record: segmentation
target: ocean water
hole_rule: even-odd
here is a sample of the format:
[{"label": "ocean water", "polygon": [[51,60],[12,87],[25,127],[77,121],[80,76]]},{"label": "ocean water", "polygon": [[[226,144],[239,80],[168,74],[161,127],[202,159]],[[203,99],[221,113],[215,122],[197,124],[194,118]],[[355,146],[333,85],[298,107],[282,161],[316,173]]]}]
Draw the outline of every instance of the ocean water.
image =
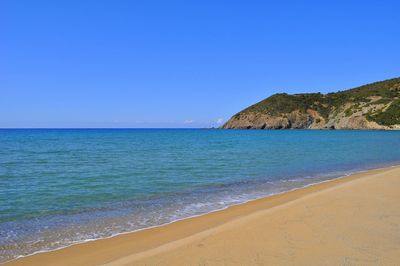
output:
[{"label": "ocean water", "polygon": [[73,244],[159,225],[224,208],[231,205],[315,183],[363,170],[400,164],[400,132],[392,131],[257,131],[185,129],[1,129],[0,134],[0,263],[22,256],[63,247]]}]

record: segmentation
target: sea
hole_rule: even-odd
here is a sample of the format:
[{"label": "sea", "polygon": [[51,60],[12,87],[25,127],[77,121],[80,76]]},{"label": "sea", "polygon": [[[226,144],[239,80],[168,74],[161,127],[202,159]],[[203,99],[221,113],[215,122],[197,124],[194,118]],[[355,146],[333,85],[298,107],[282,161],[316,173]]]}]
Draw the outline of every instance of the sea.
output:
[{"label": "sea", "polygon": [[223,209],[233,205],[367,170],[398,165],[400,161],[400,131],[381,131],[289,130],[274,131],[262,130],[160,129],[0,129],[0,263],[40,252],[58,249],[75,244],[157,226]]}]

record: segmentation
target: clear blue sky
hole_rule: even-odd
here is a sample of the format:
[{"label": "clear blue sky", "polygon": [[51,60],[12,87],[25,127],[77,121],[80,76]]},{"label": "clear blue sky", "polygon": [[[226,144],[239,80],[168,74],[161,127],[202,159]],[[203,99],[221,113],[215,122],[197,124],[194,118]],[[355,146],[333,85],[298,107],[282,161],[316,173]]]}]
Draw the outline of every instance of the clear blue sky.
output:
[{"label": "clear blue sky", "polygon": [[303,1],[83,1],[36,1],[1,0],[0,8],[0,127],[200,127],[214,125],[253,103],[277,92],[324,92],[340,90],[375,81],[400,76],[400,1]]}]

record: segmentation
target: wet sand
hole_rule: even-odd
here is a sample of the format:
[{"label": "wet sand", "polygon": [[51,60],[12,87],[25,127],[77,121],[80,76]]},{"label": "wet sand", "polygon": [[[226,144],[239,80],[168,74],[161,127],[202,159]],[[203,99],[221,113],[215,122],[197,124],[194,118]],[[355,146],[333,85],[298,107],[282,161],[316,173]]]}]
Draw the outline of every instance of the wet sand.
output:
[{"label": "wet sand", "polygon": [[42,253],[11,261],[7,265],[150,265],[400,265],[400,167],[373,170],[264,198],[201,216],[187,219],[163,226],[101,240],[93,241],[50,252]]}]

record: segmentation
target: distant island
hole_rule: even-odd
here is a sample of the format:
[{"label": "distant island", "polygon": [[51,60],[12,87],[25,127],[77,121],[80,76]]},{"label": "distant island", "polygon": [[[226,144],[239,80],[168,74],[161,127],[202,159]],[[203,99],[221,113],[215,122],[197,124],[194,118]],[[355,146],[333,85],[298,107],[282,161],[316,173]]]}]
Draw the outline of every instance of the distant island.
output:
[{"label": "distant island", "polygon": [[400,130],[400,77],[373,83],[347,90],[334,93],[323,94],[319,93],[307,93],[290,95],[285,93],[275,94],[241,111],[228,120],[222,127],[224,129],[363,129]]}]

